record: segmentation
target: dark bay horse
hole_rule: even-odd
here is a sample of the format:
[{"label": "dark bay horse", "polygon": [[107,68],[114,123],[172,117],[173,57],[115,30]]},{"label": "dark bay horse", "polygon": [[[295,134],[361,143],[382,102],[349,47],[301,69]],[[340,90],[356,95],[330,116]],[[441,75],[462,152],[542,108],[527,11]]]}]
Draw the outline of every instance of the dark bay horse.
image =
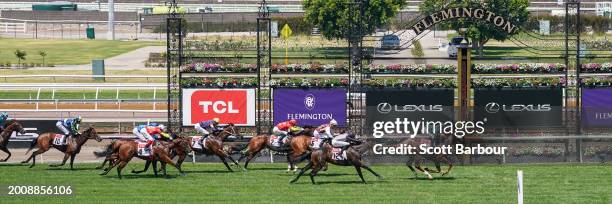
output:
[{"label": "dark bay horse", "polygon": [[383,179],[383,177],[374,171],[362,161],[361,154],[351,146],[361,145],[363,141],[357,140],[353,140],[349,141],[350,145],[346,150],[346,159],[342,160],[337,160],[333,159],[332,147],[331,143],[331,139],[326,139],[323,144],[321,149],[313,151],[310,155],[310,160],[309,162],[290,183],[296,182],[307,170],[312,169],[310,173],[310,178],[312,183],[315,184],[314,176],[321,170],[326,166],[326,163],[330,163],[335,165],[344,166],[354,166],[362,182],[366,183],[362,173],[361,168],[363,168],[367,170],[373,174],[379,179]]},{"label": "dark bay horse", "polygon": [[[430,173],[440,173],[443,177],[450,172],[453,166],[448,154],[420,154],[420,151],[416,151],[416,154],[408,154],[408,159],[406,165],[413,173],[415,178],[419,177],[415,168],[427,175],[428,179],[434,179]],[[423,144],[426,144],[428,147],[444,145],[452,145],[454,149],[454,136],[452,135],[436,134],[433,139],[431,138],[412,138],[404,140],[399,144],[406,144],[413,147],[418,147]],[[420,166],[426,159],[433,162],[436,169],[437,170],[433,170],[426,167],[424,168]],[[449,166],[446,171],[441,171],[441,161]]]},{"label": "dark bay horse", "polygon": [[270,135],[262,134],[264,135],[258,135],[254,137],[250,140],[246,150],[242,154],[238,161],[240,161],[244,158],[246,158],[244,168],[247,169],[249,162],[258,155],[259,152],[266,148],[270,150],[278,152],[287,154],[288,167],[287,171],[293,170],[297,172],[296,162],[299,163],[304,159],[296,159],[299,158],[308,158],[303,155],[307,154],[311,151],[309,147],[311,142],[313,129],[310,127],[306,127],[294,136],[289,137],[288,141],[289,145],[288,147],[276,147],[272,145],[270,139]]},{"label": "dark bay horse", "polygon": [[63,166],[70,157],[70,166],[71,170],[74,170],[73,166],[74,160],[77,154],[80,153],[81,147],[90,139],[95,139],[98,143],[102,140],[97,133],[93,127],[89,127],[82,133],[72,137],[72,139],[67,138],[69,140],[67,145],[62,145],[60,146],[52,144],[56,133],[44,133],[33,139],[28,150],[27,149],[26,154],[30,152],[32,149],[38,145],[38,149],[32,153],[30,157],[26,160],[20,163],[27,163],[32,159],[32,165],[31,163],[30,168],[34,167],[36,162],[36,156],[43,153],[47,151],[52,147],[57,149],[65,154],[62,163],[54,165],[49,165],[52,167],[56,167]]},{"label": "dark bay horse", "polygon": [[[207,137],[203,144],[202,143],[203,148],[194,148],[194,137],[188,137],[180,138],[189,144],[189,148],[194,152],[199,154],[210,155],[216,155],[223,163],[230,172],[233,171],[228,164],[226,159],[228,159],[237,166],[239,166],[236,160],[235,160],[224,150],[223,145],[223,140],[230,136],[236,136],[240,133],[236,130],[236,126],[233,124],[228,124],[223,130],[217,133],[212,134]],[[176,164],[180,165],[184,162],[185,157],[179,158]]]},{"label": "dark bay horse", "polygon": [[7,146],[10,138],[13,132],[17,131],[21,134],[25,134],[25,130],[21,124],[13,120],[6,122],[4,129],[0,134],[0,150],[7,153],[9,155],[4,159],[0,160],[0,162],[5,162],[10,158],[12,154],[11,153],[8,149]]},{"label": "dark bay horse", "polygon": [[[112,156],[107,160],[110,160],[110,167],[106,168],[100,175],[105,175],[109,173],[112,168],[117,167],[117,171],[119,179],[122,179],[121,170],[129,163],[133,157],[137,157],[146,161],[147,163],[146,168],[152,162],[159,160],[163,162],[168,163],[175,167],[179,171],[181,175],[185,175],[180,166],[173,162],[170,157],[170,151],[172,150],[180,152],[186,148],[187,144],[181,139],[175,139],[165,145],[153,145],[153,154],[149,156],[139,156],[137,152],[138,150],[138,143],[136,140],[128,139],[122,139],[108,145],[108,148],[112,148]],[[167,175],[165,166],[162,166],[163,175]],[[154,173],[157,177],[157,168],[154,164]]]}]

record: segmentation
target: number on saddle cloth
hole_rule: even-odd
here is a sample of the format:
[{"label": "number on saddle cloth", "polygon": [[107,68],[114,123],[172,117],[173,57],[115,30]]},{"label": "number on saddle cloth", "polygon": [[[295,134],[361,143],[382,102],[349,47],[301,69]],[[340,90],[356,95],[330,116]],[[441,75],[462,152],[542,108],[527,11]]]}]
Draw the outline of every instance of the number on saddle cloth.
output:
[{"label": "number on saddle cloth", "polygon": [[272,146],[279,147],[283,144],[287,143],[288,141],[289,136],[285,136],[281,142],[280,138],[282,137],[275,135],[271,135],[269,141]]},{"label": "number on saddle cloth", "polygon": [[66,136],[62,134],[56,134],[54,135],[53,144],[58,146],[62,146],[67,144],[67,138],[65,138]]},{"label": "number on saddle cloth", "polygon": [[137,152],[138,156],[145,156],[143,157],[151,156],[153,152],[152,148],[148,147],[147,146],[147,142],[145,142],[137,141],[138,145]]},{"label": "number on saddle cloth", "polygon": [[333,149],[332,147],[332,159],[338,161],[342,161],[347,159],[346,155],[346,151],[342,150],[342,148],[338,148],[334,147]]},{"label": "number on saddle cloth", "polygon": [[204,147],[203,143],[204,144],[208,138],[206,138],[203,140],[202,141],[202,136],[193,136],[191,140],[192,146],[192,148],[199,149],[203,149]]},{"label": "number on saddle cloth", "polygon": [[322,138],[318,137],[312,137],[310,145],[310,148],[315,149],[320,149],[321,145],[323,141]]}]

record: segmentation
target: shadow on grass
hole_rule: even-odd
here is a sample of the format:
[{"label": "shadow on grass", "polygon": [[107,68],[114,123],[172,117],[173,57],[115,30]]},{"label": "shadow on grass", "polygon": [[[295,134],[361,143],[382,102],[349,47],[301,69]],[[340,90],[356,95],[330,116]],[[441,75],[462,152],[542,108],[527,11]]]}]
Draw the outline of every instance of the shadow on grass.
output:
[{"label": "shadow on grass", "polygon": [[183,170],[183,172],[188,173],[232,173],[239,172],[239,170],[235,170],[232,172],[231,172],[226,169],[222,169],[224,170]]},{"label": "shadow on grass", "polygon": [[[412,177],[408,178],[399,178],[402,180],[431,180],[426,177],[421,177],[413,178],[415,177]],[[456,178],[454,177],[434,177],[433,180],[456,180]]]},{"label": "shadow on grass", "polygon": [[69,166],[65,166],[55,167],[48,166],[45,170],[60,171],[87,171],[98,170],[93,167],[89,168],[81,167],[82,168],[76,167],[74,169],[70,169],[70,167]]},{"label": "shadow on grass", "polygon": [[0,167],[3,166],[28,166],[32,164],[30,163],[0,163]]}]

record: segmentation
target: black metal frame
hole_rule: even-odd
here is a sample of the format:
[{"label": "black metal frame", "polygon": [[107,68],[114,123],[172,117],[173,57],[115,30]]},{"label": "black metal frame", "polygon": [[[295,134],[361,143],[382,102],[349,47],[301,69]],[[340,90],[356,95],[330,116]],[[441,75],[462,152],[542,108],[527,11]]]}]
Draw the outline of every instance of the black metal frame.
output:
[{"label": "black metal frame", "polygon": [[166,59],[167,81],[167,101],[168,129],[179,134],[182,130],[182,93],[180,85],[181,74],[180,69],[183,65],[183,48],[184,32],[182,29],[182,18],[176,13],[176,9],[171,8],[178,8],[175,0],[169,5],[172,12],[169,15],[166,21]]},{"label": "black metal frame", "polygon": [[[270,15],[268,9],[267,2],[263,0],[260,5],[257,21],[257,79],[258,87],[257,85],[256,107],[257,119],[256,123],[257,131],[256,129],[257,134],[270,133],[273,125],[272,118],[272,90],[270,86],[270,81],[272,78],[271,72],[272,58],[271,54],[272,48],[271,42],[272,38],[271,33],[271,20],[269,16]],[[262,90],[268,90],[267,103],[269,104],[267,109],[262,108],[264,98],[262,96]],[[260,30],[263,28],[267,29],[264,31]]]},{"label": "black metal frame", "polygon": [[[365,2],[362,0],[355,0],[349,3],[349,22],[350,26],[349,31],[347,34],[349,57],[348,55],[349,63],[349,82],[347,102],[348,118],[348,130],[352,133],[358,135],[363,135],[365,125],[364,121],[365,113],[365,98],[363,97],[362,80],[366,77],[364,72],[362,70],[364,57],[363,40],[365,34],[363,26],[364,11],[365,13],[364,6]],[[355,100],[353,98],[353,94],[357,95]]]}]

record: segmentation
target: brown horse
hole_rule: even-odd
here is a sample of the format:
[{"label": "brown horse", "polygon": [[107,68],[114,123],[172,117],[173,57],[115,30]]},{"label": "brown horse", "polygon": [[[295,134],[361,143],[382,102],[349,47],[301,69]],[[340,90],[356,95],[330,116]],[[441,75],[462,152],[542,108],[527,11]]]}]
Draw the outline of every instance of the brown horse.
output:
[{"label": "brown horse", "polygon": [[[448,154],[420,154],[420,151],[416,151],[416,154],[408,154],[408,159],[406,165],[413,173],[415,178],[419,177],[415,168],[427,175],[428,179],[434,179],[430,173],[440,173],[443,177],[450,172],[453,166]],[[454,136],[450,135],[445,135],[439,134],[434,136],[434,139],[441,140],[440,142],[436,141],[429,138],[412,138],[404,140],[399,144],[406,144],[413,147],[418,147],[423,144],[425,144],[430,147],[433,146],[440,146],[436,144],[447,145],[453,145],[453,140]],[[422,169],[421,165],[425,159],[429,160],[433,162],[437,170],[433,170],[426,167]],[[446,171],[441,171],[441,162],[446,163],[448,167]]]},{"label": "brown horse", "polygon": [[52,147],[56,148],[60,151],[65,153],[62,163],[54,165],[49,165],[52,167],[56,167],[63,166],[70,157],[70,166],[71,170],[74,170],[73,166],[74,160],[77,154],[80,153],[81,147],[90,139],[95,139],[98,143],[102,140],[97,133],[93,127],[89,127],[82,133],[75,136],[67,138],[69,140],[67,145],[62,145],[60,146],[52,144],[56,133],[44,133],[32,140],[31,144],[29,148],[26,152],[26,154],[30,152],[34,147],[38,145],[38,150],[34,151],[29,158],[21,163],[27,163],[32,159],[32,165],[31,163],[30,168],[34,167],[36,162],[36,156],[43,153],[47,151]]},{"label": "brown horse", "polygon": [[312,128],[306,127],[301,131],[288,139],[289,147],[276,147],[271,144],[270,139],[270,135],[258,135],[254,137],[250,140],[246,150],[237,161],[240,161],[244,158],[246,158],[244,168],[247,169],[249,162],[261,151],[266,148],[270,150],[282,153],[287,153],[288,171],[292,170],[297,171],[296,162],[299,163],[304,159],[297,159],[300,158],[307,158],[305,155],[311,151],[309,146],[311,142],[312,136]]},{"label": "brown horse", "polygon": [[[185,175],[180,166],[176,164],[171,160],[170,155],[171,150],[177,151],[181,151],[181,149],[185,149],[187,144],[186,145],[182,139],[176,139],[170,142],[166,145],[153,145],[153,154],[149,156],[139,156],[137,152],[138,150],[138,142],[135,140],[127,139],[123,139],[118,142],[109,144],[107,148],[113,148],[112,152],[113,152],[112,156],[108,159],[112,162],[110,162],[110,167],[104,170],[100,175],[105,175],[109,173],[112,168],[117,167],[117,171],[119,179],[122,179],[121,171],[131,160],[133,157],[137,157],[146,161],[147,161],[147,168],[151,161],[152,162],[159,160],[166,163],[170,164],[179,170],[180,174],[184,176]],[[165,177],[167,175],[165,166],[162,166],[162,170]],[[154,173],[157,177],[157,168],[154,164]]]},{"label": "brown horse", "polygon": [[310,178],[312,183],[315,184],[314,177],[321,170],[326,166],[326,163],[330,163],[335,165],[344,166],[354,166],[357,172],[363,183],[367,183],[366,182],[363,177],[361,169],[362,168],[366,169],[380,179],[383,179],[383,177],[374,171],[362,161],[361,154],[351,146],[354,146],[362,144],[362,141],[358,140],[353,140],[349,141],[350,145],[346,150],[346,159],[341,160],[337,160],[333,159],[332,146],[330,140],[332,139],[326,139],[323,144],[321,149],[313,151],[310,155],[310,161],[299,173],[290,183],[296,182],[307,170],[312,169],[310,173]]},{"label": "brown horse", "polygon": [[[195,143],[194,142],[194,137],[186,137],[182,139],[189,144],[189,148],[194,152],[199,154],[212,155],[216,155],[223,163],[230,172],[233,171],[227,163],[226,159],[228,159],[232,162],[237,166],[239,166],[236,160],[233,159],[223,148],[223,140],[228,137],[232,135],[239,135],[234,124],[228,124],[223,130],[216,134],[210,134],[205,141],[203,145],[202,143],[203,148],[194,148]],[[185,159],[185,157],[179,157],[176,164],[181,165]]]},{"label": "brown horse", "polygon": [[7,147],[9,140],[11,136],[14,131],[18,131],[21,134],[25,134],[25,130],[21,124],[13,120],[11,120],[5,124],[5,126],[3,130],[0,134],[0,150],[7,153],[9,155],[4,159],[0,160],[0,162],[5,162],[10,158],[12,154],[11,153],[8,149]]}]

